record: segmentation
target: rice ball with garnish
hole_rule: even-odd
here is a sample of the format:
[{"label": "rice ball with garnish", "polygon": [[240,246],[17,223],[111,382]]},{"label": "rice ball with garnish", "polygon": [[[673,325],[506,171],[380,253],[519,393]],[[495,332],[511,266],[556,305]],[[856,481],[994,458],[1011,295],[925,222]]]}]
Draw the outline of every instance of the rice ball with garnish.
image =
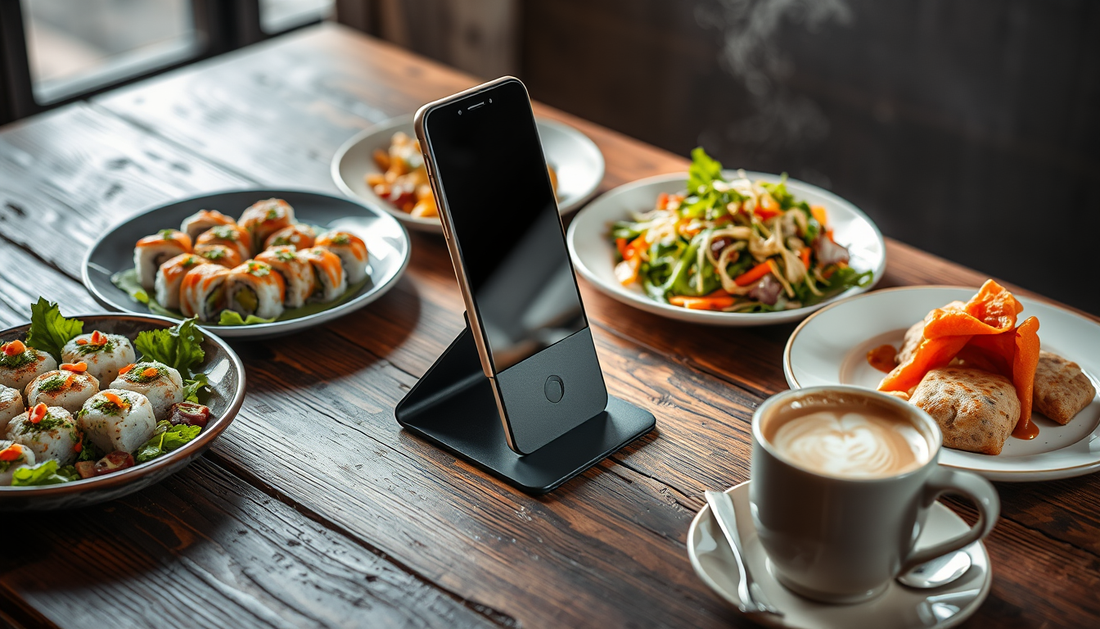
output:
[{"label": "rice ball with garnish", "polygon": [[111,382],[116,378],[120,369],[136,361],[136,354],[131,342],[126,336],[114,334],[104,334],[98,331],[87,334],[82,334],[72,339],[63,347],[62,356],[65,363],[75,363],[83,361],[87,364],[87,372],[93,376],[102,384]]},{"label": "rice ball with garnish", "polygon": [[35,465],[36,460],[33,451],[26,447],[8,440],[0,440],[0,486],[7,486],[11,485],[13,477],[15,471],[22,467]]},{"label": "rice ball with garnish", "polygon": [[17,389],[0,385],[0,435],[4,434],[9,423],[13,418],[26,411],[21,391]]},{"label": "rice ball with garnish", "polygon": [[131,391],[120,389],[108,389],[98,393],[86,401],[77,416],[79,426],[87,437],[102,452],[124,451],[130,453],[152,438],[156,425],[156,420],[151,403],[145,395]]},{"label": "rice ball with garnish", "polygon": [[29,383],[25,391],[28,408],[40,403],[52,407],[61,407],[73,414],[82,408],[84,402],[99,391],[99,380],[87,373],[87,363],[80,362],[75,364],[63,363],[59,369],[41,374]]},{"label": "rice ball with garnish", "polygon": [[57,369],[57,361],[47,353],[28,346],[16,339],[0,346],[0,384],[17,389],[21,392],[25,390],[28,383],[42,373]]},{"label": "rice ball with garnish", "polygon": [[110,389],[121,389],[138,393],[147,397],[152,406],[155,418],[159,420],[167,418],[173,405],[183,401],[184,397],[183,383],[180,373],[175,369],[157,361],[143,361],[123,368],[117,379],[110,384]]},{"label": "rice ball with garnish", "polygon": [[60,466],[72,464],[77,456],[77,449],[81,442],[80,432],[76,422],[69,411],[61,407],[48,407],[44,404],[37,404],[24,413],[12,420],[8,425],[7,438],[31,450],[36,461],[41,462],[51,459],[57,460]]}]

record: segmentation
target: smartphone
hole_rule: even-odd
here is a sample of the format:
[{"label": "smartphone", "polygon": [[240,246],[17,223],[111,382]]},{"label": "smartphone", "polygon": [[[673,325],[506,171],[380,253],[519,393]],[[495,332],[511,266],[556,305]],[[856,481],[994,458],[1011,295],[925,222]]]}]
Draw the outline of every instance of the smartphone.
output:
[{"label": "smartphone", "polygon": [[567,249],[556,199],[527,90],[517,78],[504,77],[424,106],[416,113],[415,126],[447,242],[466,307],[467,316],[485,375],[490,381],[509,446],[519,454],[530,454],[606,409],[607,393]]}]

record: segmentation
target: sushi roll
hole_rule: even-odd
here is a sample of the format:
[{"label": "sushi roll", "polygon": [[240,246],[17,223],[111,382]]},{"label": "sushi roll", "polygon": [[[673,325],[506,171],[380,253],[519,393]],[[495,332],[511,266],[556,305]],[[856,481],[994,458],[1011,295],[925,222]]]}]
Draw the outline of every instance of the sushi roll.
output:
[{"label": "sushi roll", "polygon": [[57,369],[57,361],[47,353],[28,346],[17,339],[0,346],[0,385],[11,387],[22,392],[30,381],[39,375]]},{"label": "sushi roll", "polygon": [[248,232],[235,225],[225,225],[212,228],[201,234],[196,241],[196,245],[208,245],[219,244],[235,251],[242,261],[251,257],[251,238]]},{"label": "sushi roll", "polygon": [[180,310],[185,317],[197,316],[201,321],[214,321],[225,306],[224,294],[225,282],[230,274],[230,270],[215,264],[206,264],[194,267],[185,275],[181,283],[180,294]]},{"label": "sushi roll", "polygon": [[0,486],[8,486],[12,483],[14,472],[21,467],[34,466],[36,462],[34,453],[31,449],[8,440],[0,440]]},{"label": "sushi roll", "polygon": [[130,341],[126,336],[114,334],[104,334],[98,331],[92,333],[79,335],[68,342],[62,349],[62,360],[67,363],[76,363],[82,361],[87,364],[87,373],[95,377],[101,384],[113,381],[117,376],[120,369],[136,360],[135,351]]},{"label": "sushi roll", "polygon": [[183,382],[180,373],[175,369],[157,361],[144,361],[124,367],[117,379],[110,384],[110,389],[120,389],[144,395],[151,404],[154,415],[157,420],[166,419],[172,406],[184,400]]},{"label": "sushi roll", "polygon": [[289,308],[295,308],[303,306],[314,293],[315,283],[315,277],[310,263],[303,259],[298,257],[293,246],[287,245],[271,248],[257,255],[256,261],[266,263],[284,280],[285,288],[284,307]]},{"label": "sushi roll", "polygon": [[77,416],[78,424],[86,437],[103,453],[117,451],[132,452],[153,437],[157,422],[152,405],[148,398],[143,394],[121,389],[105,389],[86,401]]},{"label": "sushi roll", "polygon": [[144,237],[137,242],[134,254],[134,266],[137,271],[141,285],[147,292],[152,292],[155,287],[155,278],[161,264],[171,258],[183,253],[190,253],[192,249],[192,241],[190,237],[181,231],[166,229],[154,235]]},{"label": "sushi roll", "polygon": [[35,460],[40,463],[52,459],[57,460],[60,466],[70,465],[75,461],[82,439],[76,422],[69,411],[60,407],[49,407],[41,402],[12,420],[8,427],[7,438],[12,441],[32,451]]},{"label": "sushi roll", "polygon": [[66,363],[61,365],[58,370],[47,372],[38,376],[27,385],[25,392],[28,408],[42,403],[50,407],[61,407],[71,413],[79,411],[86,400],[99,392],[99,380],[87,373],[87,363],[79,362],[74,364]]},{"label": "sushi roll", "polygon": [[255,260],[250,260],[231,271],[226,281],[225,293],[226,297],[226,308],[234,311],[245,317],[252,315],[267,319],[275,318],[282,314],[286,290],[283,278],[279,273],[275,272],[269,264]]},{"label": "sushi roll", "polygon": [[354,284],[366,278],[367,272],[368,250],[363,240],[353,234],[343,231],[331,231],[317,238],[316,246],[327,249],[339,257],[349,284]]},{"label": "sushi roll", "polygon": [[296,223],[293,209],[285,200],[272,198],[257,202],[245,210],[240,219],[239,225],[251,235],[254,249],[258,251],[262,248],[268,237],[277,231]]},{"label": "sushi roll", "polygon": [[[187,272],[198,265],[208,263],[204,257],[190,253],[174,257],[162,264],[157,274],[155,282],[155,297],[158,304],[169,309],[179,309],[180,289],[183,279]],[[133,362],[133,358],[125,363]]]},{"label": "sushi roll", "polygon": [[232,218],[221,213],[215,210],[206,210],[204,209],[184,219],[181,226],[181,231],[186,232],[193,241],[197,240],[198,236],[214,227],[226,225],[236,225],[236,223]]},{"label": "sushi roll", "polygon": [[347,279],[339,257],[323,247],[314,247],[300,252],[296,254],[311,265],[315,281],[314,294],[311,300],[328,303],[335,300],[347,290]]},{"label": "sushi roll", "polygon": [[13,418],[25,412],[25,408],[21,390],[1,385],[0,386],[0,436],[4,435],[8,425]]},{"label": "sushi roll", "polygon": [[271,234],[264,243],[264,250],[279,246],[293,246],[297,250],[301,250],[314,246],[316,235],[314,228],[301,222],[293,225],[283,228]]},{"label": "sushi roll", "polygon": [[233,268],[240,265],[244,261],[237,248],[230,248],[221,244],[199,244],[194,249],[194,253],[201,256],[209,262],[228,268]]}]

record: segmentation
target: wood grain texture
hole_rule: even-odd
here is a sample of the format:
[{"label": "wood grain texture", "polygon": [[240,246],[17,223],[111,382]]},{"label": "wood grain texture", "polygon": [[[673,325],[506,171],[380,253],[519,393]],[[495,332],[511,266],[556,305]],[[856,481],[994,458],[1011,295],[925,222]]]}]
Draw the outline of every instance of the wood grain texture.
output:
[{"label": "wood grain texture", "polygon": [[[784,389],[780,355],[792,326],[735,330],[683,325],[642,313],[582,287],[610,391],[655,413],[658,430],[546,497],[530,498],[399,429],[391,409],[463,326],[462,305],[447,252],[438,237],[413,235],[413,261],[398,286],[369,308],[314,330],[273,341],[234,343],[248,370],[249,392],[239,420],[214,446],[206,464],[120,504],[141,504],[115,517],[106,509],[92,521],[93,528],[113,524],[154,532],[187,504],[214,504],[185,525],[219,548],[232,546],[234,527],[207,524],[239,519],[269,524],[264,495],[287,502],[330,534],[298,548],[270,534],[262,545],[230,555],[234,583],[284,622],[306,624],[319,607],[347,610],[346,599],[307,606],[311,585],[281,574],[268,555],[331,554],[344,545],[390,561],[407,582],[431,585],[425,592],[397,588],[383,619],[420,621],[401,601],[434,609],[448,600],[497,624],[526,626],[719,626],[743,623],[695,577],[686,558],[685,535],[705,488],[727,486],[748,478],[750,414],[767,395]],[[0,167],[29,180],[0,185],[7,199],[45,209],[49,222],[39,224],[0,205],[0,321],[26,318],[23,300],[40,290],[75,312],[91,302],[71,278],[93,231],[148,203],[249,181],[294,188],[331,189],[327,163],[336,147],[359,128],[474,83],[473,79],[335,26],[311,29],[106,95],[59,118],[38,118],[0,132]],[[989,541],[996,577],[993,594],[970,626],[1086,626],[1096,619],[1098,482],[1090,478],[1031,486],[1001,486],[1005,519]],[[539,112],[582,128],[603,149],[608,165],[604,189],[648,175],[685,169],[686,160],[538,105]],[[145,559],[155,557],[160,575],[190,571],[179,556],[138,535],[138,542],[78,531],[62,537],[47,527],[51,552],[38,559],[39,576],[58,570],[99,542]],[[981,283],[978,274],[895,242],[888,242],[889,265],[882,285]],[[134,583],[128,597],[113,590],[53,598],[49,589],[7,594],[28,610],[80,626],[67,612],[78,599],[98,596],[124,611],[159,590]],[[92,195],[81,205],[78,185],[44,170],[55,154],[68,155],[69,125],[86,155],[81,176],[118,182],[128,196]],[[223,601],[225,578],[189,581],[200,596]],[[326,592],[352,592],[351,576],[322,571]],[[186,176],[141,155],[148,146],[190,168]],[[102,155],[129,158],[135,164],[125,177],[113,173]],[[237,603],[227,603],[226,612],[245,625],[259,617]],[[288,605],[270,605],[258,590]],[[433,619],[449,618],[446,605]]]},{"label": "wood grain texture", "polygon": [[316,523],[202,458],[183,472],[147,491],[106,504],[63,514],[54,521],[65,525],[22,527],[19,544],[6,545],[0,569],[0,598],[38,610],[57,626],[86,628],[175,626],[196,627],[335,627],[358,626],[415,627],[495,627],[490,620],[343,536]]}]

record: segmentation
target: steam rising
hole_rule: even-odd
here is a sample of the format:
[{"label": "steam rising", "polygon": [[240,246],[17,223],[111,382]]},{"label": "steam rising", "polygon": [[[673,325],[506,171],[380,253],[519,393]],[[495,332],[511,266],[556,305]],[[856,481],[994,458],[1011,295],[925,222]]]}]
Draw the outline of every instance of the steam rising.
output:
[{"label": "steam rising", "polygon": [[794,72],[793,63],[782,54],[775,37],[784,19],[803,25],[810,32],[831,21],[846,25],[852,22],[852,12],[845,0],[715,0],[712,6],[697,5],[696,18],[700,25],[721,31],[723,40],[721,60],[725,68],[743,84],[753,102],[756,113],[731,125],[726,136],[737,142],[761,148],[768,146],[784,147],[807,141],[820,141],[829,134],[829,121],[819,107],[809,98],[791,93],[784,85],[784,80]]}]

